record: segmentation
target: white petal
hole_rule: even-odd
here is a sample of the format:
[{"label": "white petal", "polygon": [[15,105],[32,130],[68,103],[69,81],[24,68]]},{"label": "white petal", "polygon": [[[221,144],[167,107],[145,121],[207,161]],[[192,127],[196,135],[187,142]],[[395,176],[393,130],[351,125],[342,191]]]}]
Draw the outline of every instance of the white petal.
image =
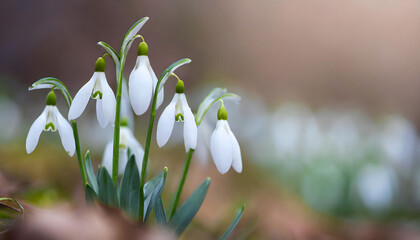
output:
[{"label": "white petal", "polygon": [[106,118],[107,118],[108,122],[114,123],[115,120],[116,102],[115,96],[113,91],[110,86],[109,86],[104,73],[103,72],[98,74],[101,82],[102,92],[102,101],[103,113]]},{"label": "white petal", "polygon": [[184,94],[180,94],[181,99],[183,107],[184,123],[184,142],[186,150],[187,151],[190,149],[195,149],[197,145],[197,126],[195,122],[194,116],[187,102]]},{"label": "white petal", "polygon": [[27,136],[26,143],[26,150],[28,154],[32,153],[37,145],[40,135],[45,127],[46,121],[46,119],[47,107],[46,107],[41,114],[34,122],[31,126]]},{"label": "white petal", "polygon": [[112,167],[113,161],[112,163],[113,157],[113,141],[110,141],[106,146],[104,152],[102,160],[102,165],[107,169],[110,174],[111,176],[112,174]]},{"label": "white petal", "polygon": [[101,99],[97,99],[96,104],[96,109],[97,117],[99,124],[102,128],[104,128],[108,125],[108,121],[103,112],[103,108],[102,104],[103,104]]},{"label": "white petal", "polygon": [[129,78],[129,94],[131,105],[135,113],[139,115],[143,114],[148,109],[152,95],[152,79],[148,70],[144,65],[140,65],[137,69],[133,70]]},{"label": "white petal", "polygon": [[94,85],[97,78],[97,72],[95,72],[89,81],[79,90],[74,98],[70,107],[68,115],[68,119],[71,120],[78,118],[82,113],[86,107],[87,104],[91,96]]},{"label": "white petal", "polygon": [[157,106],[156,104],[157,108],[155,109],[158,109],[160,107],[164,100],[164,88],[163,86],[159,92],[158,91],[157,102]]},{"label": "white petal", "polygon": [[208,161],[208,154],[209,154],[206,146],[204,142],[204,140],[200,134],[198,134],[197,145],[194,155],[198,158],[199,161],[201,166],[206,166]]},{"label": "white petal", "polygon": [[[147,67],[152,77],[153,83],[153,94],[155,91],[156,87],[158,80],[158,79],[152,67],[151,66],[149,61],[147,61]],[[164,90],[162,85],[162,88],[158,93],[156,107],[157,110],[163,102],[164,98]]]},{"label": "white petal", "polygon": [[128,159],[128,155],[126,154],[128,154],[127,150],[120,150],[119,153],[119,161],[118,174],[121,175],[124,173],[126,165],[127,165]]},{"label": "white petal", "polygon": [[233,156],[232,165],[233,169],[239,173],[243,172],[242,171],[242,163],[241,152],[239,144],[236,138],[230,129],[229,125],[227,123],[227,126],[229,129],[228,133],[231,140],[232,148],[232,158]]},{"label": "white petal", "polygon": [[133,153],[135,157],[136,162],[139,172],[140,175],[141,173],[142,165],[144,154],[144,150],[140,143],[134,138],[134,135],[133,138],[130,139],[129,146]]},{"label": "white petal", "polygon": [[165,108],[158,122],[157,127],[157,142],[159,147],[163,147],[166,144],[170,137],[172,132],[175,120],[175,106],[179,96],[179,94],[175,94],[174,98],[173,99],[169,105]]},{"label": "white petal", "polygon": [[210,140],[210,148],[212,157],[214,161],[219,172],[223,174],[227,172],[232,164],[232,146],[229,135],[225,129],[226,121],[224,120],[219,120]]},{"label": "white petal", "polygon": [[57,127],[61,140],[63,146],[67,153],[71,156],[73,156],[75,151],[75,142],[73,132],[73,130],[70,124],[61,114],[56,106],[54,110],[57,121]]}]

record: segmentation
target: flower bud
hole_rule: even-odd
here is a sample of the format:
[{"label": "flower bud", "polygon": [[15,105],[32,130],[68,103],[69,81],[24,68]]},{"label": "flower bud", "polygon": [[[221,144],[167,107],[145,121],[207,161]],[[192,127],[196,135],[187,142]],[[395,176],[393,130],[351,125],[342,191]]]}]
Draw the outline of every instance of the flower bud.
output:
[{"label": "flower bud", "polygon": [[218,114],[217,116],[218,120],[227,120],[228,116],[226,109],[225,109],[223,101],[222,101],[220,109],[218,110]]},{"label": "flower bud", "polygon": [[137,54],[139,56],[148,56],[148,46],[146,42],[141,42],[138,47]]},{"label": "flower bud", "polygon": [[99,57],[96,62],[95,65],[95,72],[103,72],[105,71],[106,63],[105,59],[103,57]]},{"label": "flower bud", "polygon": [[46,101],[46,105],[48,105],[55,106],[56,104],[56,96],[54,92],[55,91],[50,91],[48,95],[47,96]]},{"label": "flower bud", "polygon": [[184,84],[182,80],[178,80],[178,82],[176,86],[176,93],[180,94],[184,93]]}]

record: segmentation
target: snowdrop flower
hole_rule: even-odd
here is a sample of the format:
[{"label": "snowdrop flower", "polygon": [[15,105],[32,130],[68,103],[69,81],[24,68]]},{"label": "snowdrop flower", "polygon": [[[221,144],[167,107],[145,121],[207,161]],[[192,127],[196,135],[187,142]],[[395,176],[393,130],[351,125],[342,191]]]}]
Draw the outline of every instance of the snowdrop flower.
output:
[{"label": "snowdrop flower", "polygon": [[211,137],[210,142],[210,149],[212,157],[219,172],[223,174],[227,172],[230,168],[232,166],[234,170],[241,174],[242,170],[242,164],[241,153],[239,145],[237,140],[230,129],[229,125],[227,121],[227,113],[222,100],[222,104],[218,112],[218,119],[216,127]]},{"label": "snowdrop flower", "polygon": [[[134,111],[137,115],[141,115],[146,112],[149,106],[154,92],[157,84],[158,80],[150,64],[148,56],[148,45],[144,41],[139,44],[137,53],[138,55],[136,62],[136,64],[129,77],[129,94],[131,105]],[[164,94],[163,93],[163,88],[158,94],[157,101],[157,107],[159,107],[163,101]]]},{"label": "snowdrop flower", "polygon": [[72,128],[69,123],[61,114],[56,106],[56,97],[55,92],[51,91],[47,96],[46,102],[46,106],[41,114],[34,122],[30,128],[26,141],[26,150],[28,154],[32,153],[37,145],[40,135],[44,131],[50,131],[54,132],[58,130],[61,140],[63,146],[66,152],[71,156],[73,156],[75,151],[75,143]]},{"label": "snowdrop flower", "polygon": [[178,79],[178,82],[176,86],[176,92],[171,102],[164,110],[161,116],[157,125],[157,142],[159,147],[163,147],[167,142],[171,135],[175,121],[180,122],[178,121],[184,122],[184,141],[186,152],[190,149],[195,149],[197,144],[197,126],[195,122],[194,116],[188,104],[186,97],[184,93],[184,82]]},{"label": "snowdrop flower", "polygon": [[97,100],[96,105],[97,118],[99,123],[102,128],[106,127],[109,123],[113,123],[115,119],[116,100],[113,92],[110,86],[109,86],[104,72],[106,64],[104,58],[100,57],[96,62],[95,67],[95,71],[93,75],[89,81],[79,90],[74,99],[69,110],[68,119],[71,120],[78,118],[82,113],[86,107],[90,97]]},{"label": "snowdrop flower", "polygon": [[[144,149],[134,136],[132,132],[128,126],[128,118],[122,118],[121,121],[119,151],[120,151],[119,155],[119,159],[118,174],[121,175],[125,170],[126,165],[128,161],[128,151],[129,147],[135,157],[136,163],[140,174],[141,174],[141,170],[143,157],[144,153]],[[106,145],[102,161],[102,165],[107,169],[110,174],[112,173],[113,155],[113,142],[112,140]]]}]

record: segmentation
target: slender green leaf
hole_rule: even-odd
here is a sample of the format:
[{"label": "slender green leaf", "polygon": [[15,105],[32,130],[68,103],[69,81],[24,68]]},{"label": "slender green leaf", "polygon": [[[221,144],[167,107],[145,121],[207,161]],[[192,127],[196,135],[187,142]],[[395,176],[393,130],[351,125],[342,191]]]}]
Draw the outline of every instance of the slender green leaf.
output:
[{"label": "slender green leaf", "polygon": [[126,51],[127,53],[130,47],[129,44],[136,35],[140,30],[149,18],[148,17],[144,17],[133,24],[127,32],[123,40],[121,47],[121,51],[120,53],[122,58],[123,53],[125,55]]},{"label": "slender green leaf", "polygon": [[93,202],[97,199],[97,195],[94,190],[89,184],[85,184],[85,196],[86,202],[91,203]]},{"label": "slender green leaf", "polygon": [[238,95],[233,93],[228,93],[226,89],[224,88],[215,88],[206,96],[199,106],[196,114],[195,119],[197,126],[200,125],[202,120],[209,109],[214,103],[223,98],[228,98],[233,99],[237,101],[238,101],[242,98]]},{"label": "slender green leaf", "polygon": [[161,196],[160,196],[155,200],[154,205],[154,210],[157,222],[157,223],[159,226],[163,226],[167,224],[166,219],[166,215],[164,206],[163,201]]},{"label": "slender green leaf", "polygon": [[145,192],[145,198],[146,198],[144,206],[144,221],[145,223],[153,207],[156,200],[156,199],[160,197],[164,187],[166,179],[167,171],[167,170],[166,166],[162,172],[163,173],[160,178],[154,189],[153,189],[147,196]]},{"label": "slender green leaf", "polygon": [[95,191],[93,192],[98,193],[98,183],[95,175],[93,169],[90,155],[90,151],[88,149],[85,155],[85,158],[86,170],[88,178],[90,185],[90,187]]},{"label": "slender green leaf", "polygon": [[120,57],[116,51],[107,43],[102,41],[96,43],[104,48],[104,49],[111,57],[112,58],[115,65],[119,65],[120,61]]},{"label": "slender green leaf", "polygon": [[246,204],[243,204],[242,207],[238,208],[236,211],[235,216],[231,224],[227,230],[220,238],[220,240],[225,240],[234,229],[238,223],[242,216]]},{"label": "slender green leaf", "polygon": [[134,219],[138,219],[139,211],[139,204],[140,198],[139,200],[140,190],[140,178],[138,168],[135,159],[134,155],[132,155],[129,160],[127,164],[121,181],[120,188],[120,208],[125,211],[128,215]]},{"label": "slender green leaf", "polygon": [[112,206],[116,206],[118,201],[117,196],[116,189],[114,185],[111,177],[105,167],[101,166],[98,170],[98,175],[97,180],[98,178],[99,196],[99,200],[108,205]]},{"label": "slender green leaf", "polygon": [[147,182],[145,183],[144,188],[144,192],[145,198],[151,194],[152,192],[156,187],[156,186],[159,182],[163,176],[164,175],[164,171],[161,171],[160,173]]},{"label": "slender green leaf", "polygon": [[[24,210],[22,206],[14,199],[10,198],[0,198],[0,235],[5,231],[7,231],[12,226],[16,219],[20,217],[23,219],[24,215]],[[15,203],[13,205],[8,203],[6,205],[6,202],[11,202]]]},{"label": "slender green leaf", "polygon": [[15,203],[20,209],[20,211],[22,215],[23,218],[24,215],[24,209],[22,205],[16,200],[12,198],[2,197],[0,197],[0,202],[7,201]]},{"label": "slender green leaf", "polygon": [[174,216],[169,220],[169,226],[174,229],[177,235],[181,235],[190,223],[200,208],[205,197],[210,183],[210,178],[207,178],[188,198],[176,212]]},{"label": "slender green leaf", "polygon": [[120,66],[120,57],[116,51],[108,44],[105,42],[101,41],[97,43],[97,44],[103,47],[106,52],[110,55],[114,63],[116,70],[116,75],[118,79],[118,74]]},{"label": "slender green leaf", "polygon": [[184,59],[179,60],[170,65],[161,75],[159,78],[158,82],[159,84],[159,89],[155,92],[159,92],[163,87],[167,80],[174,71],[178,68],[183,65],[191,62],[192,61],[188,58],[184,58]]},{"label": "slender green leaf", "polygon": [[45,89],[50,89],[54,87],[60,91],[64,97],[68,106],[69,107],[70,107],[72,100],[72,98],[67,88],[61,81],[56,78],[51,77],[47,77],[38,80],[31,85],[28,90]]}]

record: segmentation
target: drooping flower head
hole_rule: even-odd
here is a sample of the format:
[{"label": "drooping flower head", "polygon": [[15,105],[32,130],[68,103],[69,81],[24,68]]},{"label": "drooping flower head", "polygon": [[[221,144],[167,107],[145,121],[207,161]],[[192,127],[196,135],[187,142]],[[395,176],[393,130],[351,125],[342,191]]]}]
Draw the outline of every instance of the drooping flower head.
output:
[{"label": "drooping flower head", "polygon": [[50,131],[54,132],[58,130],[61,140],[63,146],[66,152],[71,156],[73,156],[75,149],[75,143],[72,128],[69,123],[61,114],[56,106],[56,96],[53,90],[47,95],[46,102],[46,106],[41,114],[34,122],[30,128],[27,136],[26,143],[26,150],[28,154],[32,153],[36,147],[39,140],[40,134],[44,131]]},{"label": "drooping flower head", "polygon": [[109,123],[113,123],[115,119],[116,101],[115,96],[111,88],[108,84],[105,73],[104,74],[106,63],[104,57],[100,57],[96,62],[95,67],[95,71],[93,75],[89,81],[78,91],[71,105],[68,116],[68,119],[71,120],[78,118],[82,113],[86,107],[88,102],[90,98],[96,99],[96,106],[97,118],[99,123],[102,128],[106,127]]},{"label": "drooping flower head", "polygon": [[229,126],[227,119],[227,112],[225,108],[222,99],[221,101],[221,106],[218,112],[218,119],[216,127],[211,137],[210,142],[210,149],[212,157],[219,172],[223,174],[227,172],[230,168],[232,166],[234,170],[240,173],[242,172],[242,163],[240,147],[236,138],[233,134]]},{"label": "drooping flower head", "polygon": [[[149,106],[155,90],[158,80],[150,64],[148,56],[148,47],[147,43],[143,41],[139,45],[137,53],[138,57],[137,57],[135,66],[132,71],[129,77],[129,94],[131,105],[134,111],[137,115],[141,115],[146,112]],[[157,98],[157,107],[159,107],[163,101],[164,94],[163,93],[163,88],[159,92]]]},{"label": "drooping flower head", "polygon": [[190,149],[195,149],[197,144],[197,126],[195,122],[194,116],[188,104],[186,97],[184,93],[184,82],[178,79],[178,82],[176,86],[176,92],[171,102],[164,110],[158,122],[157,129],[157,142],[159,147],[163,147],[167,142],[171,135],[175,121],[180,122],[184,122],[184,143],[186,151]]},{"label": "drooping flower head", "polygon": [[[144,149],[134,136],[132,131],[128,126],[128,118],[122,118],[120,123],[121,129],[120,127],[119,157],[120,155],[118,170],[119,175],[123,174],[125,168],[128,161],[128,150],[129,148],[135,157],[136,163],[140,173],[141,173],[142,163],[144,153]],[[112,140],[106,145],[102,161],[102,165],[107,169],[109,173],[112,173],[113,155],[113,142]]]}]

